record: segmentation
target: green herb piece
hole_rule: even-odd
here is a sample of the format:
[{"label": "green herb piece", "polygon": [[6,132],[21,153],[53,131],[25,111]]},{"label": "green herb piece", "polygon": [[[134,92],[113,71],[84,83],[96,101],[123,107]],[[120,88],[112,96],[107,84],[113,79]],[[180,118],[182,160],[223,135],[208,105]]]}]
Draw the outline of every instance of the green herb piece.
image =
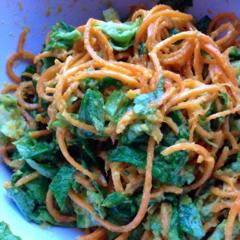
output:
[{"label": "green herb piece", "polygon": [[21,113],[21,111],[17,106],[17,101],[16,97],[8,94],[1,94],[0,97],[0,138],[1,136],[0,142],[3,144],[7,144],[10,139],[14,139],[15,140],[21,138],[24,134],[27,129],[27,125],[26,122]]},{"label": "green herb piece", "polygon": [[147,50],[146,46],[144,42],[141,42],[139,45],[138,52],[139,50],[139,55],[142,56],[147,54]]},{"label": "green herb piece", "polygon": [[[170,184],[180,186],[182,186],[188,179],[183,175],[181,173],[188,159],[188,153],[184,151],[179,151],[167,156],[164,156],[160,153],[165,149],[162,147],[157,147],[155,150],[155,157],[153,163],[153,177],[157,180],[162,183]],[[130,164],[140,169],[144,169],[146,164],[146,155],[145,151],[142,151],[138,149],[135,149],[129,146],[119,146],[113,150],[109,154],[109,161],[114,162],[122,162]]]},{"label": "green herb piece", "polygon": [[138,18],[135,22],[117,23],[111,21],[107,22],[97,22],[96,27],[103,31],[110,39],[111,46],[112,46],[114,50],[119,51],[124,51],[130,47],[131,45],[132,47],[133,40],[138,29],[142,22],[142,20]]},{"label": "green herb piece", "polygon": [[106,111],[107,116],[112,122],[116,124],[124,113],[127,111],[129,105],[129,101],[123,91],[119,90],[116,90],[111,93],[111,94],[107,99],[106,103],[104,107],[105,113]]},{"label": "green herb piece", "polygon": [[51,165],[52,164],[44,163],[39,163],[31,159],[25,159],[26,163],[33,169],[40,173],[43,176],[47,178],[53,178],[55,175],[57,171],[56,167]]},{"label": "green herb piece", "polygon": [[[36,66],[34,65],[28,65],[23,72],[24,73],[28,73],[32,74],[36,73]],[[21,81],[31,81],[32,79],[33,78],[21,75]]]},{"label": "green herb piece", "polygon": [[159,214],[154,214],[152,215],[148,215],[146,222],[144,225],[144,226],[146,230],[150,230],[153,234],[155,238],[156,238],[160,237],[162,229],[162,226],[160,222]]},{"label": "green herb piece", "polygon": [[9,196],[15,203],[18,208],[25,217],[29,220],[31,220],[35,207],[35,202],[31,195],[23,190],[22,189],[13,187],[8,189],[7,190]]},{"label": "green herb piece", "polygon": [[68,50],[71,49],[75,41],[79,40],[81,37],[81,35],[79,31],[73,27],[63,22],[57,22],[52,28],[50,35],[50,39],[45,49],[47,51],[52,51],[56,49],[64,49]]},{"label": "green herb piece", "polygon": [[104,197],[103,197],[102,193],[98,192],[95,192],[87,191],[87,198],[90,203],[93,204],[94,209],[99,215],[103,220],[106,216],[106,212],[102,205],[103,201],[104,201]]},{"label": "green herb piece", "polygon": [[135,123],[129,126],[128,127],[123,134],[120,139],[120,143],[126,145],[139,142],[146,142],[146,138],[144,134],[146,134],[150,135],[152,131],[152,124],[151,124],[147,122],[145,123]]},{"label": "green herb piece", "polygon": [[172,214],[170,224],[168,235],[169,240],[181,240],[182,238],[182,234],[179,224],[179,215],[178,211],[176,207],[174,207],[172,211]]},{"label": "green herb piece", "polygon": [[70,166],[66,165],[63,165],[53,179],[49,187],[53,194],[60,209],[63,210],[65,206],[66,200],[68,196],[68,193],[72,185],[74,179],[75,169]]},{"label": "green herb piece", "polygon": [[43,73],[49,68],[54,65],[55,59],[54,57],[49,57],[41,59],[41,65],[42,63],[41,67],[40,72]]},{"label": "green herb piece", "polygon": [[84,95],[84,96],[82,100],[79,112],[79,119],[83,121],[94,126],[98,132],[102,134],[104,130],[104,112],[103,108],[104,104],[104,100],[102,94],[98,91],[88,89]]},{"label": "green herb piece", "polygon": [[102,204],[103,207],[111,208],[116,207],[121,204],[130,202],[128,198],[129,197],[127,197],[123,194],[119,192],[112,192],[114,193],[110,193],[104,200]]},{"label": "green herb piece", "polygon": [[78,206],[74,206],[74,212],[76,213],[77,217],[77,227],[83,229],[93,227],[99,226],[99,223],[94,219],[92,215],[88,213],[85,209],[77,207]]},{"label": "green herb piece", "polygon": [[240,49],[238,47],[234,46],[232,46],[229,53],[230,61],[233,61],[240,60]]},{"label": "green herb piece", "polygon": [[181,230],[187,234],[195,239],[202,239],[202,236],[203,238],[205,234],[201,221],[201,219],[196,207],[192,201],[191,198],[186,195],[185,195],[181,197],[179,205],[179,210],[178,208],[179,214],[179,221]]},{"label": "green herb piece", "polygon": [[14,142],[13,142],[16,147],[17,150],[20,155],[21,159],[32,159],[40,161],[48,161],[55,160],[56,154],[58,153],[59,149],[55,140],[51,141],[50,143],[46,141],[38,139],[33,139],[28,135],[30,134],[26,134],[25,136]]}]

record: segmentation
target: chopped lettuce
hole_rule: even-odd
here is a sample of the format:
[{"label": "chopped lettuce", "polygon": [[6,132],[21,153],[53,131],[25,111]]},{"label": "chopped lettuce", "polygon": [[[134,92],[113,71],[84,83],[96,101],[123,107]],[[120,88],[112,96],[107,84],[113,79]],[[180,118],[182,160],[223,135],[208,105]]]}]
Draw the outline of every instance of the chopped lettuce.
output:
[{"label": "chopped lettuce", "polygon": [[22,137],[27,129],[27,125],[25,120],[22,115],[20,110],[17,105],[17,101],[16,97],[8,94],[1,94],[0,97],[0,136],[1,140],[0,141],[2,144],[6,144],[10,139],[16,140]]},{"label": "chopped lettuce", "polygon": [[93,125],[99,133],[103,133],[104,127],[104,109],[103,111],[104,101],[103,96],[99,91],[88,89],[84,95],[83,99],[82,100],[81,106],[79,110],[79,119],[89,124],[93,124]]},{"label": "chopped lettuce", "polygon": [[109,208],[117,207],[119,205],[125,203],[129,203],[130,201],[125,195],[119,192],[112,192],[114,193],[110,193],[104,200],[102,204],[102,206]]},{"label": "chopped lettuce", "polygon": [[[184,185],[189,180],[182,172],[186,163],[188,159],[188,153],[184,151],[179,151],[167,156],[163,156],[161,153],[164,149],[164,147],[157,147],[155,150],[155,157],[153,163],[153,177],[160,182],[163,183],[180,186]],[[144,169],[146,162],[146,152],[129,146],[119,146],[112,150],[109,154],[109,160],[112,162],[122,162],[130,164],[140,169]],[[190,184],[194,180],[190,174]]]},{"label": "chopped lettuce", "polygon": [[13,143],[15,145],[17,150],[20,155],[21,159],[33,159],[41,162],[48,161],[54,161],[59,152],[59,148],[56,142],[57,141],[53,139],[50,143],[47,141],[39,139],[34,139],[29,136],[29,134],[27,134]]},{"label": "chopped lettuce", "polygon": [[179,210],[178,208],[179,214],[179,222],[181,230],[188,235],[194,238],[195,239],[201,239],[203,238],[205,234],[202,224],[200,216],[198,211],[196,207],[192,201],[191,198],[186,195],[185,195],[181,197],[179,205]]},{"label": "chopped lettuce", "polygon": [[104,197],[102,193],[100,192],[95,192],[87,191],[87,198],[89,202],[93,205],[94,209],[103,220],[106,216],[106,212],[103,206]]},{"label": "chopped lettuce", "polygon": [[14,235],[11,231],[8,225],[4,222],[0,222],[0,239],[3,240],[21,240],[21,238],[17,236]]},{"label": "chopped lettuce", "polygon": [[103,31],[110,39],[111,46],[112,46],[114,50],[119,51],[124,51],[127,49],[131,46],[132,46],[133,40],[138,29],[142,22],[142,21],[139,17],[137,20],[133,22],[117,23],[111,21],[107,22],[97,22],[96,27]]},{"label": "chopped lettuce", "polygon": [[104,107],[105,112],[107,116],[110,120],[111,121],[116,124],[122,116],[127,110],[129,105],[129,101],[127,97],[122,90],[116,90],[111,93],[111,94],[107,99],[106,103]]},{"label": "chopped lettuce", "polygon": [[76,213],[77,217],[77,226],[78,228],[83,229],[93,227],[99,226],[99,224],[94,218],[92,215],[88,213],[85,209],[78,207],[75,205],[74,206],[74,212]]},{"label": "chopped lettuce", "polygon": [[52,28],[50,35],[50,39],[48,43],[45,48],[45,51],[52,51],[56,49],[64,49],[68,50],[71,49],[75,41],[79,40],[81,37],[81,35],[79,31],[73,27],[63,22],[57,22]]},{"label": "chopped lettuce", "polygon": [[160,219],[159,214],[154,214],[152,215],[148,215],[146,222],[144,225],[145,229],[151,231],[156,239],[160,237],[161,236],[162,228],[160,221]]},{"label": "chopped lettuce", "polygon": [[179,225],[179,213],[177,208],[175,206],[172,211],[172,214],[170,224],[168,235],[169,240],[181,240],[182,238],[182,232]]},{"label": "chopped lettuce", "polygon": [[[218,224],[211,236],[207,239],[209,240],[224,240],[225,238],[224,232],[226,223],[226,220],[224,220],[219,224]],[[233,240],[237,240],[239,238],[240,230],[240,224],[239,220],[236,220],[235,224],[234,222],[234,227],[232,237]]]},{"label": "chopped lettuce", "polygon": [[63,165],[65,166],[62,166],[53,179],[49,187],[53,194],[60,209],[63,210],[65,206],[66,200],[68,196],[68,193],[72,185],[74,179],[75,169],[72,167],[67,165]]}]

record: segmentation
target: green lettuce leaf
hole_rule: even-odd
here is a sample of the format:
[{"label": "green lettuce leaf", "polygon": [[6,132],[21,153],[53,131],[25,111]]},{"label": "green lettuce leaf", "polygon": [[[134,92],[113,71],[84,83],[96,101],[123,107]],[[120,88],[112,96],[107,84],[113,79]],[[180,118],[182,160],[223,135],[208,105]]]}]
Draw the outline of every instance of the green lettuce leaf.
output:
[{"label": "green lettuce leaf", "polygon": [[17,150],[20,155],[21,159],[32,159],[37,160],[42,162],[45,161],[55,161],[55,159],[59,152],[59,148],[56,142],[56,140],[51,141],[50,143],[46,141],[39,139],[34,139],[29,136],[29,134],[26,134],[25,136],[14,142],[13,142],[16,147]]},{"label": "green lettuce leaf", "polygon": [[205,234],[202,224],[200,216],[198,211],[196,207],[192,201],[191,198],[186,195],[185,195],[181,197],[179,205],[179,210],[178,208],[179,214],[179,221],[180,227],[182,231],[195,239],[201,239],[203,238]]},{"label": "green lettuce leaf", "polygon": [[[167,156],[163,156],[161,153],[164,149],[164,147],[157,147],[155,150],[155,157],[153,163],[153,169],[152,171],[154,179],[155,179],[162,183],[170,184],[180,186],[184,185],[189,180],[181,172],[184,168],[185,165],[188,160],[188,153],[184,151],[178,151]],[[140,169],[145,169],[146,161],[146,152],[136,148],[128,146],[118,146],[113,150],[109,152],[109,161],[114,162],[122,162],[130,164]],[[191,175],[191,179],[190,184],[193,179]]]},{"label": "green lettuce leaf", "polygon": [[53,179],[49,187],[53,194],[60,209],[62,210],[64,209],[66,200],[68,196],[68,193],[72,185],[74,179],[75,169],[72,167],[67,165],[63,165],[65,166],[62,166],[56,175]]},{"label": "green lettuce leaf", "polygon": [[172,214],[170,224],[168,235],[169,240],[181,240],[182,238],[182,232],[179,225],[179,215],[178,210],[175,206],[172,211]]},{"label": "green lettuce leaf", "polygon": [[138,19],[134,22],[116,23],[111,21],[107,22],[100,22],[96,24],[96,27],[103,31],[110,39],[111,46],[112,46],[114,50],[119,51],[124,51],[130,47],[131,45],[132,47],[133,40],[138,29],[142,22],[142,19]]},{"label": "green lettuce leaf", "polygon": [[99,91],[88,89],[84,95],[83,99],[82,100],[79,112],[79,119],[83,121],[94,126],[99,133],[103,133],[104,127],[104,112],[103,108],[104,104],[104,100],[102,95]]},{"label": "green lettuce leaf", "polygon": [[53,178],[57,172],[56,166],[54,166],[48,163],[39,163],[31,159],[25,159],[25,161],[31,168],[35,170],[43,176],[47,178]]},{"label": "green lettuce leaf", "polygon": [[16,97],[8,94],[1,94],[0,97],[0,143],[5,144],[10,140],[8,139],[12,139],[16,140],[22,137],[27,129],[27,125],[25,120],[21,114],[21,110],[17,107],[17,102]]},{"label": "green lettuce leaf", "polygon": [[116,124],[122,116],[128,109],[129,105],[129,101],[127,97],[124,93],[125,92],[118,90],[114,90],[107,99],[106,103],[104,107],[105,112],[107,116],[110,120],[111,121]]},{"label": "green lettuce leaf", "polygon": [[112,192],[114,193],[110,193],[104,200],[102,204],[103,207],[111,208],[116,207],[121,204],[125,203],[129,203],[130,201],[127,196],[126,196],[123,194],[119,192]]},{"label": "green lettuce leaf", "polygon": [[79,31],[73,27],[63,22],[57,22],[52,28],[50,35],[50,39],[46,47],[45,48],[46,51],[52,51],[56,49],[64,49],[68,50],[71,49],[75,41],[79,40],[81,37],[81,35]]}]

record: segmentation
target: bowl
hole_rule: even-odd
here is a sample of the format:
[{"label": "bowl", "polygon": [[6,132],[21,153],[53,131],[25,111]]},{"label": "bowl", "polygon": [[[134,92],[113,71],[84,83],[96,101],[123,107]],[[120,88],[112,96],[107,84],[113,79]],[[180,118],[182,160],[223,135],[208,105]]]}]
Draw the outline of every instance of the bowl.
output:
[{"label": "bowl", "polygon": [[[1,39],[0,50],[1,54],[0,59],[0,88],[9,80],[5,72],[5,68],[6,60],[10,54],[14,52],[16,48],[19,36],[23,28],[29,27],[30,31],[27,38],[25,49],[34,53],[38,53],[42,46],[45,36],[52,26],[58,21],[63,20],[68,23],[77,26],[86,22],[88,18],[92,17],[97,18],[101,18],[103,10],[111,6],[117,9],[122,16],[126,17],[130,11],[130,6],[143,3],[149,8],[158,2],[157,1],[143,0],[114,1],[108,0],[93,0],[89,1],[81,0],[71,0],[67,1],[61,0],[42,0],[38,1],[26,0],[11,1],[7,0],[0,0],[0,27]],[[0,204],[1,208],[0,215],[0,221],[4,221],[8,223],[13,232],[24,240],[67,240],[74,239],[81,234],[80,230],[46,226],[39,227],[37,224],[27,222],[10,199],[6,195],[4,188],[0,187]],[[202,1],[195,0],[193,8],[187,10],[197,18],[199,18],[207,14],[212,17],[218,13],[225,11],[232,11],[240,16],[240,2],[236,0],[200,0]],[[0,166],[0,186],[10,177],[10,172],[2,163]],[[20,73],[24,67],[23,64],[16,66],[16,72]]]}]

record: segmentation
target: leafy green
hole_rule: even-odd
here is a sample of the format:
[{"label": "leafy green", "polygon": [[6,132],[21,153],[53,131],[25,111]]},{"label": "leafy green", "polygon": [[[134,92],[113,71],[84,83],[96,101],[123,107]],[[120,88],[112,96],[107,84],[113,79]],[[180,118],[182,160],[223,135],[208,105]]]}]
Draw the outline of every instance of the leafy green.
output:
[{"label": "leafy green", "polygon": [[229,53],[230,61],[233,61],[240,60],[240,49],[238,47],[234,46],[232,46]]},{"label": "leafy green", "polygon": [[105,77],[100,81],[95,79],[89,78],[87,78],[81,81],[80,84],[80,85],[84,92],[85,91],[89,88],[93,90],[97,90],[101,91],[101,92],[110,87],[115,87],[113,88],[120,89],[122,87],[122,83],[119,81],[113,78],[109,77]]},{"label": "leafy green", "polygon": [[141,169],[145,168],[145,164],[146,154],[143,152],[133,148],[126,146],[119,146],[110,152],[109,157],[109,161],[114,162],[122,162],[131,164]]},{"label": "leafy green", "polygon": [[146,138],[144,134],[150,134],[152,130],[152,125],[147,122],[145,123],[139,123],[137,122],[127,127],[127,128],[123,134],[120,139],[120,143],[126,145],[138,142],[146,141]]},{"label": "leafy green", "polygon": [[27,125],[23,117],[22,116],[21,111],[17,106],[17,101],[16,97],[8,94],[1,94],[0,97],[0,135],[1,139],[0,141],[2,144],[6,144],[9,140],[10,139],[18,139],[22,137],[27,129]]},{"label": "leafy green", "polygon": [[146,222],[144,225],[144,226],[146,230],[150,230],[153,234],[155,238],[160,237],[162,229],[162,227],[160,221],[159,214],[155,214],[151,215],[148,215]]},{"label": "leafy green", "polygon": [[[156,147],[154,156],[155,155],[153,163],[153,177],[160,182],[170,184],[181,186],[188,180],[185,176],[181,174],[181,172],[188,159],[188,153],[184,151],[179,151],[167,156],[163,156],[161,153],[164,149],[164,147]],[[112,150],[109,154],[109,161],[114,162],[122,162],[130,164],[135,166],[140,169],[144,169],[146,164],[146,152],[129,146],[119,146]]]},{"label": "leafy green", "polygon": [[163,76],[161,76],[160,80],[157,85],[156,88],[153,92],[142,94],[138,96],[134,99],[134,105],[133,110],[138,114],[142,111],[138,110],[141,109],[143,112],[144,110],[145,109],[150,109],[145,107],[151,103],[153,103],[159,101],[162,96],[163,96],[164,92],[164,86],[165,80]]},{"label": "leafy green", "polygon": [[[32,74],[36,73],[36,66],[34,65],[28,65],[23,72],[24,73],[28,73]],[[21,75],[21,81],[31,81],[32,79],[33,78]]]},{"label": "leafy green", "polygon": [[56,49],[64,49],[68,50],[71,49],[75,41],[79,40],[81,37],[81,35],[79,31],[73,27],[63,22],[57,22],[52,28],[50,35],[50,39],[46,47],[45,48],[46,51],[52,51]]},{"label": "leafy green", "polygon": [[103,111],[104,100],[102,94],[98,91],[88,89],[84,95],[81,104],[79,111],[79,119],[89,124],[93,124],[97,131],[101,133],[103,133],[104,127],[104,109]]},{"label": "leafy green", "polygon": [[224,240],[224,232],[226,221],[224,220],[219,224],[218,224],[214,231],[208,239],[209,240]]},{"label": "leafy green", "polygon": [[228,108],[229,98],[228,94],[225,92],[221,93],[220,92],[219,96],[221,103],[222,101],[223,106],[223,110],[226,110]]},{"label": "leafy green", "polygon": [[23,190],[22,189],[13,187],[14,188],[11,188],[7,189],[8,194],[13,201],[14,201],[18,208],[25,217],[29,220],[31,220],[35,207],[35,202],[31,195]]},{"label": "leafy green", "polygon": [[49,187],[53,194],[60,209],[62,210],[64,209],[66,200],[68,196],[68,193],[72,185],[74,177],[75,171],[76,170],[72,167],[67,165],[63,165],[65,166],[62,166],[53,179]]},{"label": "leafy green", "polygon": [[41,176],[36,179],[30,182],[25,185],[29,193],[33,198],[34,200],[35,198],[38,203],[39,204],[45,204],[46,194],[48,190],[49,180],[46,178]]},{"label": "leafy green", "polygon": [[169,32],[170,36],[175,35],[181,32],[178,30],[180,29],[174,28],[170,29]]},{"label": "leafy green", "polygon": [[111,21],[107,22],[97,22],[96,27],[103,31],[110,39],[111,46],[112,46],[114,50],[119,51],[124,51],[129,48],[132,44],[133,40],[138,29],[142,22],[142,19],[138,19],[134,22],[116,23]]},{"label": "leafy green", "polygon": [[169,240],[181,240],[182,238],[182,234],[179,224],[179,215],[178,210],[175,206],[172,211],[172,214],[170,224],[168,235]]},{"label": "leafy green", "polygon": [[11,231],[8,225],[4,222],[0,222],[0,239],[3,240],[21,240],[21,238],[17,236],[14,235]]},{"label": "leafy green", "polygon": [[127,97],[124,93],[123,91],[119,90],[114,90],[107,99],[104,109],[108,118],[114,123],[116,124],[124,113],[127,111],[129,105],[129,101]]},{"label": "leafy green", "polygon": [[49,57],[41,59],[41,67],[40,72],[43,73],[49,68],[54,65],[55,59],[54,57]]},{"label": "leafy green", "polygon": [[123,225],[128,223],[133,219],[136,214],[138,208],[138,204],[133,200],[137,200],[135,199],[130,199],[129,197],[129,201],[123,201],[122,203],[115,207],[109,208],[105,208],[106,210],[107,216],[107,220],[111,221],[111,222],[119,225]]},{"label": "leafy green", "polygon": [[207,15],[203,17],[197,22],[196,26],[199,31],[201,31],[201,32],[206,34],[207,32],[208,27],[210,23],[212,20],[208,15]]},{"label": "leafy green", "polygon": [[238,153],[233,159],[233,161],[225,166],[223,169],[223,171],[227,173],[228,174],[234,173],[238,173],[240,170],[240,153]]},{"label": "leafy green", "polygon": [[174,9],[181,10],[179,11],[184,11],[185,9],[193,6],[193,1],[191,0],[159,0],[159,4],[165,4],[170,6]]},{"label": "leafy green", "polygon": [[[188,160],[188,153],[185,151],[178,151],[171,154],[167,156],[163,156],[161,153],[164,149],[165,148],[160,146],[155,149],[155,154],[153,168],[153,177],[155,178],[162,183],[170,184],[172,185],[181,186],[185,184],[189,179],[188,180],[189,175],[185,176],[184,171],[184,167]],[[190,176],[190,184],[192,180],[192,176]]]},{"label": "leafy green", "polygon": [[112,8],[109,8],[103,11],[104,20],[108,22],[109,21],[119,20],[119,15],[117,11],[111,7]]},{"label": "leafy green", "polygon": [[201,239],[205,234],[201,221],[201,219],[196,207],[192,201],[191,198],[186,195],[185,195],[181,197],[179,205],[179,210],[178,208],[179,214],[179,221],[181,230],[195,239]]},{"label": "leafy green", "polygon": [[140,225],[136,228],[129,234],[128,239],[129,240],[137,240],[141,239],[142,234],[143,236],[144,230],[144,229],[142,225]]},{"label": "leafy green", "polygon": [[103,206],[102,206],[104,199],[103,194],[99,192],[95,192],[87,191],[87,198],[90,203],[93,204],[94,209],[99,215],[103,220],[106,216],[106,212]]},{"label": "leafy green", "polygon": [[56,154],[57,154],[59,149],[55,140],[51,141],[50,143],[44,140],[36,139],[31,138],[28,133],[25,136],[14,142],[14,144],[20,155],[22,159],[32,159],[41,161],[50,160],[55,160]]},{"label": "leafy green", "polygon": [[116,207],[121,204],[124,203],[130,202],[129,201],[128,197],[127,197],[123,194],[119,192],[112,192],[114,193],[110,193],[104,200],[102,204],[103,207],[111,208]]},{"label": "leafy green", "polygon": [[48,178],[53,178],[55,175],[57,171],[56,167],[51,165],[47,163],[39,163],[31,159],[25,159],[26,162],[30,167],[38,172],[43,176],[47,177]]},{"label": "leafy green", "polygon": [[139,45],[138,49],[139,53],[140,56],[145,55],[147,54],[147,50],[146,46],[144,42],[141,42]]},{"label": "leafy green", "polygon": [[86,228],[99,226],[99,223],[94,219],[92,215],[88,213],[85,209],[77,207],[78,206],[74,206],[74,210],[77,216],[77,226],[78,228],[82,228],[84,229]]}]

